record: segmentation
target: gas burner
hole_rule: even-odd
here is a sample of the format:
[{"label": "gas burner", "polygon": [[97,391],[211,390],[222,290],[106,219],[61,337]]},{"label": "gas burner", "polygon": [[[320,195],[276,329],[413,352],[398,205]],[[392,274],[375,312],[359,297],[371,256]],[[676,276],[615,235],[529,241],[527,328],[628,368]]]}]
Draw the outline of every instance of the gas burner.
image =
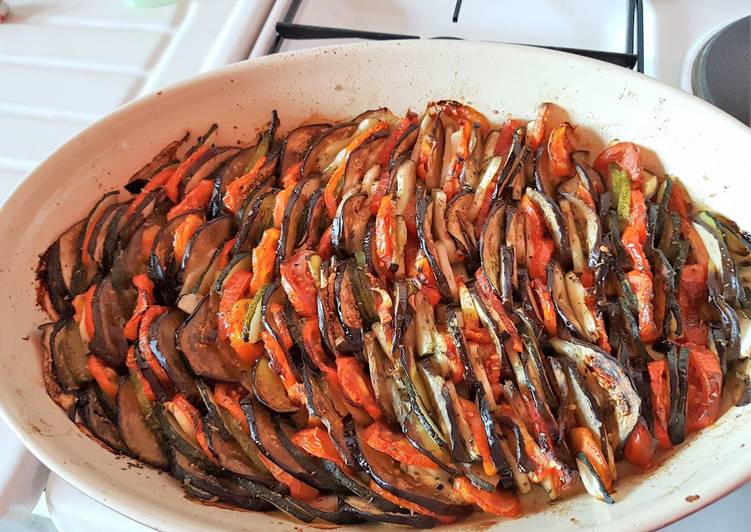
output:
[{"label": "gas burner", "polygon": [[751,16],[747,16],[729,24],[712,36],[700,49],[693,64],[691,83],[694,94],[725,111],[751,127]]},{"label": "gas burner", "polygon": [[[303,0],[292,0],[282,18],[275,26],[276,35],[270,47],[264,53],[271,54],[279,52],[285,40],[315,40],[346,39],[381,40],[414,39],[425,38],[418,35],[392,33],[301,24],[294,21]],[[644,73],[644,11],[643,0],[627,0],[626,21],[626,52],[621,52],[543,45],[530,45],[580,55],[604,61],[631,69],[635,68],[639,72]],[[453,23],[458,23],[462,0],[456,0],[451,19]],[[430,37],[430,38],[463,40],[460,36]]]}]

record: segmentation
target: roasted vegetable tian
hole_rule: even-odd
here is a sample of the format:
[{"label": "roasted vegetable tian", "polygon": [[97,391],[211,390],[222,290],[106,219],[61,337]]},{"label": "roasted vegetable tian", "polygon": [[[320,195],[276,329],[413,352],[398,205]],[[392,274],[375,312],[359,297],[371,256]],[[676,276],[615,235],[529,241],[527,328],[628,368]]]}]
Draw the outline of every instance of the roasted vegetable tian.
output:
[{"label": "roasted vegetable tian", "polygon": [[731,221],[715,213],[695,209],[680,182],[645,169],[636,144],[616,141],[599,154],[580,151],[574,126],[550,123],[550,104],[541,104],[533,121],[508,120],[496,129],[478,111],[454,101],[431,103],[422,115],[396,116],[386,109],[368,111],[344,123],[303,125],[281,137],[276,112],[254,147],[215,146],[215,126],[191,143],[187,136],[170,144],[128,181],[125,193],[110,192],[45,251],[40,271],[48,312],[58,321],[43,326],[45,384],[51,398],[108,448],[170,472],[192,497],[254,510],[279,509],[303,521],[347,522],[376,521],[420,527],[453,522],[475,509],[507,518],[521,514],[519,497],[539,485],[553,500],[583,485],[592,496],[612,504],[620,459],[647,469],[658,449],[668,449],[717,420],[722,399],[741,406],[751,400],[751,363],[741,341],[750,307],[751,239]]}]

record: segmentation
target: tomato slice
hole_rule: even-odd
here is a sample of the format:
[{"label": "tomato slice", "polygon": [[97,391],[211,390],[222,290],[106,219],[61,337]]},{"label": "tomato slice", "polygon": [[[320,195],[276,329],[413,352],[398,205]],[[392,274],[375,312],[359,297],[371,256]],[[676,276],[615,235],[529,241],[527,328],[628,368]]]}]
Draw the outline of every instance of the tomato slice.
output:
[{"label": "tomato slice", "polygon": [[226,207],[230,212],[235,213],[240,209],[247,194],[258,180],[260,170],[266,162],[267,156],[261,156],[255,162],[251,169],[243,175],[228,184],[223,200]]},{"label": "tomato slice", "polygon": [[154,303],[154,284],[147,274],[140,274],[133,277],[132,281],[138,292],[135,306],[132,316],[126,324],[124,328],[124,334],[127,339],[133,341],[138,337],[138,330],[142,316],[149,306]]},{"label": "tomato slice", "polygon": [[536,118],[527,125],[526,134],[526,143],[534,152],[542,142],[545,136],[545,129],[548,116],[550,111],[551,105],[550,103],[542,103],[537,109]]},{"label": "tomato slice", "polygon": [[176,169],[165,183],[163,187],[168,196],[173,203],[177,203],[179,192],[179,186],[190,167],[206,153],[210,149],[209,146],[202,145],[193,152],[193,153],[180,163]]},{"label": "tomato slice", "polygon": [[152,402],[156,401],[156,396],[148,380],[147,380],[138,366],[135,356],[135,346],[131,345],[128,350],[126,357],[126,366],[129,370],[138,380],[145,396]]},{"label": "tomato slice", "polygon": [[254,249],[252,253],[252,265],[253,277],[250,284],[250,295],[253,296],[263,286],[271,281],[273,277],[273,271],[276,258],[276,254],[277,246],[280,235],[280,231],[275,228],[268,228],[264,232],[258,245]]},{"label": "tomato slice", "polygon": [[659,337],[659,331],[654,320],[652,279],[648,274],[636,270],[632,270],[626,274],[626,278],[637,300],[638,306],[638,319],[640,335],[641,340],[646,343],[652,342]]},{"label": "tomato slice", "polygon": [[709,349],[699,346],[690,346],[689,359],[687,405],[687,431],[692,432],[700,430],[714,423],[718,419],[722,388],[723,377],[717,354]]},{"label": "tomato slice", "polygon": [[626,252],[629,256],[632,262],[633,269],[648,274],[651,278],[651,268],[641,243],[638,231],[634,226],[628,225],[621,236],[621,242]]},{"label": "tomato slice", "polygon": [[496,314],[498,320],[505,331],[511,338],[513,349],[519,352],[523,350],[523,342],[513,321],[507,313],[500,300],[495,294],[492,287],[481,267],[475,274],[476,287],[480,296],[489,306],[489,310]]},{"label": "tomato slice", "polygon": [[489,444],[485,430],[484,424],[477,406],[474,402],[460,397],[461,406],[475,442],[482,460],[483,469],[486,475],[491,476],[496,474],[497,470],[491,454]]},{"label": "tomato slice", "polygon": [[613,482],[612,476],[608,462],[602,452],[601,448],[590,429],[583,427],[575,427],[570,432],[570,437],[573,454],[580,452],[584,454],[595,469],[598,475],[602,481],[607,491],[610,492]]},{"label": "tomato slice", "polygon": [[138,339],[138,344],[140,352],[155,376],[164,387],[168,389],[173,389],[172,381],[153,353],[151,348],[150,339],[150,329],[151,325],[156,319],[167,311],[167,307],[152,305],[143,313],[139,326]]},{"label": "tomato slice", "polygon": [[290,198],[294,191],[295,185],[290,185],[277,193],[274,200],[273,217],[273,226],[280,229],[283,221],[285,210]]},{"label": "tomato slice", "polygon": [[337,371],[328,364],[328,357],[324,351],[317,318],[307,318],[303,320],[302,333],[303,343],[307,353],[319,369],[326,373]]},{"label": "tomato slice", "polygon": [[438,466],[430,459],[410,444],[408,439],[403,434],[392,431],[384,424],[380,422],[373,422],[362,434],[363,441],[369,446],[378,451],[388,455],[399,463],[409,465],[434,469],[438,469]]},{"label": "tomato slice", "polygon": [[211,461],[215,460],[214,456],[208,445],[201,416],[197,409],[179,392],[173,396],[171,400],[164,403],[165,408],[173,415],[183,431],[188,435],[194,437],[200,448],[203,452]]},{"label": "tomato slice", "polygon": [[290,302],[298,314],[302,317],[317,317],[316,285],[309,264],[309,259],[316,254],[309,250],[303,250],[290,257],[281,264],[280,268],[281,284]]},{"label": "tomato slice", "polygon": [[246,415],[240,405],[240,400],[248,393],[240,384],[223,383],[219,382],[215,384],[213,392],[215,402],[226,410],[239,425],[243,429],[246,434],[249,434],[249,427]]},{"label": "tomato slice", "polygon": [[209,180],[201,180],[195,187],[185,194],[182,200],[168,211],[167,216],[167,220],[171,220],[180,215],[193,210],[205,208],[208,204],[213,192],[213,181]]},{"label": "tomato slice", "polygon": [[74,297],[72,304],[75,310],[74,320],[79,324],[79,329],[82,333],[81,335],[84,340],[89,341],[94,337],[94,326],[93,299],[97,286],[96,284],[92,284],[87,291]]},{"label": "tomato slice", "polygon": [[533,279],[539,279],[544,283],[547,278],[547,266],[553,254],[555,246],[552,240],[546,236],[542,215],[526,194],[524,195],[519,205],[525,215],[526,224],[527,262],[529,275]]},{"label": "tomato slice", "polygon": [[199,227],[203,222],[203,218],[196,214],[188,214],[185,218],[178,226],[175,231],[173,238],[173,246],[175,261],[179,264],[183,259],[188,244],[191,238]]},{"label": "tomato slice", "polygon": [[568,123],[563,123],[555,128],[551,131],[547,146],[551,170],[554,176],[558,178],[564,178],[572,175],[575,171],[571,156],[575,149],[569,137],[574,128]]},{"label": "tomato slice", "polygon": [[635,189],[630,192],[630,203],[629,226],[634,228],[638,237],[638,241],[642,246],[646,243],[647,231],[647,221],[646,206],[643,193],[640,189]]},{"label": "tomato slice", "polygon": [[117,373],[111,368],[105,365],[103,361],[94,355],[89,355],[87,362],[87,367],[97,383],[104,393],[113,400],[116,398],[118,390],[118,382],[119,378]]},{"label": "tomato slice", "polygon": [[643,420],[639,420],[635,426],[632,432],[627,439],[624,448],[624,455],[627,461],[634,465],[643,468],[647,468],[651,466],[655,451],[656,443],[650,434]]},{"label": "tomato slice", "polygon": [[272,475],[274,477],[286,485],[289,489],[291,497],[297,500],[307,502],[315,500],[319,495],[318,490],[300,481],[285,471],[280,467],[259,452],[257,455]]},{"label": "tomato slice", "polygon": [[631,189],[640,189],[642,182],[642,168],[640,151],[638,146],[629,142],[619,142],[607,148],[596,157],[593,167],[598,173],[605,178],[609,178],[609,164],[613,163],[628,173],[632,185]]},{"label": "tomato slice", "polygon": [[317,252],[321,257],[322,261],[327,261],[331,257],[333,253],[332,236],[332,226],[327,226],[322,235],[318,245]]},{"label": "tomato slice", "polygon": [[376,251],[376,257],[380,264],[382,271],[389,272],[389,267],[393,261],[396,244],[395,207],[390,194],[382,198],[379,207],[375,223]]},{"label": "tomato slice", "polygon": [[475,488],[466,477],[455,477],[453,484],[454,489],[468,502],[472,503],[483,511],[502,517],[513,518],[520,516],[522,510],[520,500],[516,497],[506,492],[498,491],[491,493]]},{"label": "tomato slice", "polygon": [[555,307],[549,290],[546,284],[539,279],[533,279],[530,284],[537,298],[542,315],[542,320],[546,330],[551,337],[557,335],[557,317]]},{"label": "tomato slice", "polygon": [[353,357],[339,357],[336,361],[337,371],[338,377],[341,384],[342,392],[349,401],[362,408],[375,420],[380,420],[383,416],[379,406],[375,399],[372,387],[366,375],[360,362]]},{"label": "tomato slice", "polygon": [[338,200],[342,190],[343,181],[348,159],[350,154],[372,136],[378,132],[388,128],[388,123],[379,120],[378,122],[352,139],[344,149],[345,157],[339,166],[335,169],[325,187],[323,194],[324,203],[330,218],[334,219],[338,205]]},{"label": "tomato slice", "polygon": [[242,333],[245,319],[250,304],[252,300],[248,298],[244,298],[236,301],[230,308],[228,321],[230,345],[234,350],[241,361],[248,367],[252,367],[257,358],[265,352],[263,342],[250,343],[245,341]]},{"label": "tomato slice", "polygon": [[681,183],[676,180],[673,180],[671,190],[671,194],[669,200],[668,207],[671,212],[677,212],[682,219],[687,220],[691,219],[692,207],[692,202],[687,192]]},{"label": "tomato slice", "polygon": [[418,251],[415,258],[415,267],[416,273],[415,280],[428,303],[432,306],[437,305],[441,300],[441,294],[437,287],[437,282],[433,271],[425,255],[420,251]]},{"label": "tomato slice", "polygon": [[369,485],[370,489],[385,499],[395,504],[412,512],[432,517],[442,524],[449,524],[454,522],[456,518],[452,516],[448,516],[435,513],[420,505],[399,497],[384,489],[371,480]]},{"label": "tomato slice", "polygon": [[225,281],[223,287],[217,315],[217,320],[218,331],[220,338],[225,339],[229,338],[231,326],[230,319],[233,305],[247,294],[253,274],[245,270],[239,270],[232,273],[229,278]]},{"label": "tomato slice", "polygon": [[330,461],[336,464],[340,467],[346,467],[334,444],[329,434],[322,428],[316,426],[300,430],[291,437],[294,444],[313,456]]},{"label": "tomato slice", "polygon": [[702,265],[697,264],[685,265],[680,277],[677,299],[680,308],[683,333],[681,341],[687,341],[696,345],[706,345],[708,340],[708,327],[701,315],[702,308],[707,299],[706,270]]},{"label": "tomato slice", "polygon": [[282,348],[274,337],[264,329],[261,333],[262,341],[268,355],[269,355],[272,369],[279,375],[288,391],[298,383],[288,363],[287,357]]},{"label": "tomato slice", "polygon": [[650,361],[647,366],[650,380],[651,398],[654,422],[654,433],[659,448],[665,450],[672,449],[672,444],[668,432],[668,426],[670,411],[670,391],[668,365],[666,359]]}]

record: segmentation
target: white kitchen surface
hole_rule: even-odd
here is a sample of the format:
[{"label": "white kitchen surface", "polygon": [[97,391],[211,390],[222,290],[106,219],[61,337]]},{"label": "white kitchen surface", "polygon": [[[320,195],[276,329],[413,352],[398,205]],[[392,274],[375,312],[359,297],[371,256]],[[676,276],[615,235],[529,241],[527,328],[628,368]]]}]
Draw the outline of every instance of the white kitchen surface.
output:
[{"label": "white kitchen surface", "polygon": [[[186,0],[155,9],[136,9],[116,0],[9,0],[13,13],[0,28],[0,200],[4,199],[23,176],[50,152],[90,122],[139,95],[222,64],[266,54],[275,38],[274,25],[286,12],[291,0]],[[455,0],[303,0],[294,22],[305,24],[416,35],[424,37],[452,36],[480,40],[540,44],[624,52],[626,0],[528,0],[524,2],[464,0],[458,24],[450,22]],[[145,528],[95,502],[53,474],[46,483],[46,493],[31,516],[26,517],[43,489],[46,472],[0,421],[0,454],[5,458],[0,466],[0,529],[26,532],[56,529],[45,516],[51,515],[59,530],[131,531]],[[687,90],[686,75],[697,49],[713,31],[751,11],[749,0],[646,0],[645,5],[645,73]],[[674,532],[721,530],[728,532],[748,530],[747,508],[751,503],[751,483],[693,516],[665,528]],[[346,41],[286,41],[282,51]]]}]

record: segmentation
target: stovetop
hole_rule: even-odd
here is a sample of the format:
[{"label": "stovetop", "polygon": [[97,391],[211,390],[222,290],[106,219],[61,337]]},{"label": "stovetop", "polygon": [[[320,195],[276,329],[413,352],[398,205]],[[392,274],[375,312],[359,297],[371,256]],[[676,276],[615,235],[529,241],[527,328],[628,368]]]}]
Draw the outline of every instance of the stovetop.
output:
[{"label": "stovetop", "polygon": [[[350,37],[327,39],[280,39],[276,23],[288,23],[282,32],[299,31],[295,25],[417,36],[424,38],[447,37],[581,49],[631,57],[636,64],[643,39],[641,65],[645,74],[690,91],[694,59],[717,30],[751,12],[747,1],[661,0],[630,1],[572,0],[527,0],[523,2],[463,0],[457,22],[452,22],[457,0],[391,0],[382,3],[369,0],[193,0],[147,10],[130,8],[116,0],[63,0],[47,4],[32,0],[11,0],[12,16],[0,28],[0,195],[2,199],[46,154],[97,117],[139,95],[216,66],[266,53],[358,40]],[[37,504],[36,516],[26,517],[45,486],[46,470],[10,435],[0,421],[0,445],[6,464],[0,468],[0,527],[4,530],[55,530],[51,523],[37,516],[50,514],[59,530],[139,530],[144,528],[98,504],[53,474],[46,483],[46,496]],[[694,515],[667,528],[673,530],[746,529],[745,509],[751,498],[751,484]],[[641,33],[638,13],[644,22]]]}]

